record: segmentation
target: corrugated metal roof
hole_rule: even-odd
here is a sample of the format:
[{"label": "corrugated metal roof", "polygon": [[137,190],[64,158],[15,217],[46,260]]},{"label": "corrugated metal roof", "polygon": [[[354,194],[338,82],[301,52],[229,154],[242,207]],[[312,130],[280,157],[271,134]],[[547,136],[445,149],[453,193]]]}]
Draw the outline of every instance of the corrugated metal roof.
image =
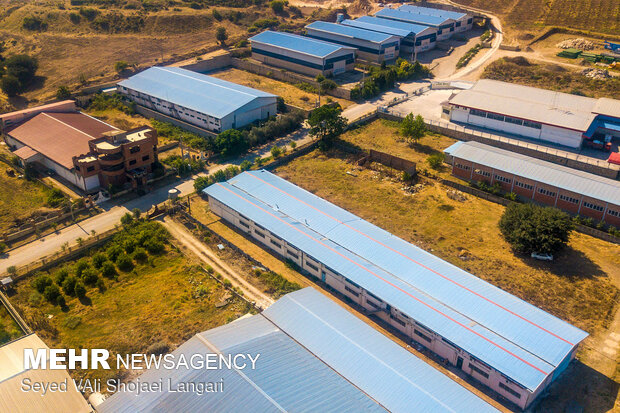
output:
[{"label": "corrugated metal roof", "polygon": [[370,16],[362,16],[353,21],[369,23],[386,27],[391,27],[409,31],[414,35],[419,35],[426,31],[430,33],[437,32],[434,28],[427,26],[399,21],[376,17]]},{"label": "corrugated metal roof", "polygon": [[[301,412],[381,412],[387,409],[394,412],[424,411],[441,412],[473,411],[478,412],[496,412],[493,407],[372,328],[314,289],[306,288],[283,297],[262,313],[198,334],[171,353],[176,357],[218,352],[224,354],[260,354],[255,370],[164,370],[150,369],[138,378],[143,382],[156,382],[162,379],[165,386],[162,392],[144,393],[137,397],[121,393],[114,394],[96,409],[102,413],[161,411],[258,412],[284,411]],[[182,381],[204,382],[215,381],[224,378],[225,392],[199,396],[191,393],[167,393],[168,378],[175,384]]]},{"label": "corrugated metal roof", "polygon": [[476,142],[457,142],[444,151],[449,154],[465,160],[488,166],[494,169],[517,175],[580,194],[620,206],[620,182],[560,165],[555,164],[491,146]]},{"label": "corrugated metal roof", "polygon": [[307,37],[289,33],[265,31],[250,38],[250,42],[257,42],[270,45],[321,58],[325,58],[336,52],[344,50],[356,50],[354,48]]},{"label": "corrugated metal roof", "polygon": [[613,99],[609,98],[599,98],[593,110],[594,113],[608,116],[616,118],[620,118],[620,100]]},{"label": "corrugated metal roof", "polygon": [[456,20],[467,17],[466,13],[444,10],[426,7],[415,6],[411,5],[402,5],[397,9],[399,10],[411,13],[421,14],[433,16],[437,16]]},{"label": "corrugated metal roof", "polygon": [[339,24],[320,21],[316,21],[304,27],[307,29],[344,36],[350,38],[360,40],[377,44],[381,44],[398,40],[395,36],[388,34]]},{"label": "corrugated metal roof", "polygon": [[[33,349],[35,353],[39,349],[49,350],[45,343],[35,334],[30,334],[6,344],[0,347],[0,412],[7,412],[65,413],[63,412],[87,413],[92,411],[82,394],[73,386],[71,378],[66,369],[24,369],[24,349]],[[24,381],[31,383],[62,383],[66,380],[69,384],[65,391],[24,391]],[[45,359],[50,360],[47,354]]]},{"label": "corrugated metal roof", "polygon": [[530,390],[535,390],[545,379],[587,334],[565,322],[506,292],[314,195],[266,171],[254,171],[241,174],[227,182],[210,186],[204,192],[243,214],[294,246],[310,255],[401,311],[495,368]]},{"label": "corrugated metal roof", "polygon": [[385,8],[374,14],[378,17],[402,21],[436,27],[449,23],[452,19],[448,19],[443,17],[418,14],[387,8]]},{"label": "corrugated metal roof", "polygon": [[[283,411],[300,412],[384,412],[384,409],[340,375],[293,340],[284,332],[261,315],[255,315],[196,335],[173,352],[175,359],[183,355],[189,360],[192,355],[220,353],[226,355],[247,354],[260,355],[256,363],[256,369],[247,368],[240,371],[225,368],[216,370],[198,369],[180,369],[176,370],[150,369],[139,377],[142,383],[157,382],[163,378],[164,388],[161,392],[142,393],[139,397],[124,393],[116,393],[96,408],[100,412],[120,413],[162,411],[197,412],[279,412]],[[224,392],[204,394],[168,392],[168,379],[175,385],[180,382],[214,382],[224,379]]]},{"label": "corrugated metal roof", "polygon": [[497,410],[469,391],[389,339],[314,289],[307,288],[286,295],[264,311],[263,315],[284,331],[296,341],[391,412],[491,412]]},{"label": "corrugated metal roof", "polygon": [[272,98],[275,102],[276,96],[272,94],[181,68],[173,67],[152,67],[119,83],[119,85],[144,93],[217,118],[222,118],[251,103],[255,103],[261,98]]},{"label": "corrugated metal roof", "polygon": [[473,108],[570,129],[585,132],[596,116],[592,113],[597,100],[596,99],[575,95],[487,79],[478,80],[471,89],[458,93],[449,100],[451,104]]},{"label": "corrugated metal roof", "polygon": [[347,19],[341,22],[342,25],[360,28],[377,32],[386,33],[396,36],[402,37],[406,37],[412,34],[409,30],[405,30],[394,27],[387,26],[364,22],[363,21]]}]

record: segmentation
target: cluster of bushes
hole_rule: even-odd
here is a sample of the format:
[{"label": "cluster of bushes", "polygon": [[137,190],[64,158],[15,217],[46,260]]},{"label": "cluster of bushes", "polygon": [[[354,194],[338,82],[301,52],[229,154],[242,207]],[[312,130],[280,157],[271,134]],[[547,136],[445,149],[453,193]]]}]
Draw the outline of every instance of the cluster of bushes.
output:
[{"label": "cluster of bushes", "polygon": [[165,251],[165,243],[169,233],[158,223],[140,219],[140,213],[138,209],[131,214],[127,213],[121,220],[124,229],[114,236],[112,240],[106,244],[105,249],[90,256],[81,258],[71,265],[63,267],[51,275],[43,274],[36,276],[31,283],[34,290],[28,301],[34,306],[38,306],[43,298],[54,305],[66,306],[65,296],[85,298],[89,287],[97,287],[102,293],[106,289],[104,278],[117,281],[119,272],[128,272],[133,270],[136,264],[149,262],[149,256],[160,255]]},{"label": "cluster of bushes", "polygon": [[183,140],[183,144],[197,150],[209,150],[210,146],[209,139],[187,131],[170,123],[152,119],[151,124],[158,134],[159,135],[175,141]]},{"label": "cluster of bushes", "polygon": [[254,22],[248,29],[248,33],[253,33],[262,30],[279,26],[280,22],[277,18],[262,18],[264,19],[259,19]]},{"label": "cluster of bushes", "polygon": [[620,238],[620,229],[617,229],[615,226],[606,224],[602,221],[597,222],[592,219],[588,217],[574,216],[573,221],[574,223],[597,229],[601,231],[605,231],[611,235]]},{"label": "cluster of bushes", "polygon": [[161,161],[165,164],[175,169],[180,176],[186,176],[192,173],[197,173],[203,171],[205,168],[205,162],[200,159],[192,159],[188,158],[184,159],[177,155],[173,155]]},{"label": "cluster of bushes", "polygon": [[478,43],[469,50],[465,55],[460,58],[456,65],[456,69],[466,66],[481,49],[482,45]]},{"label": "cluster of bushes", "polygon": [[491,30],[486,30],[481,36],[480,38],[481,42],[484,42],[488,40],[492,37],[492,33]]},{"label": "cluster of bushes", "polygon": [[410,80],[426,78],[431,75],[430,69],[422,65],[418,62],[410,63],[400,57],[394,65],[387,65],[383,63],[380,68],[376,67],[370,67],[368,75],[364,81],[354,87],[351,91],[351,96],[352,100],[368,99],[378,95],[382,92],[393,88],[397,80]]},{"label": "cluster of bushes", "polygon": [[271,294],[274,298],[278,298],[284,295],[302,288],[299,284],[289,281],[285,278],[279,274],[269,271],[264,271],[260,269],[254,269],[254,275],[260,279],[268,286],[267,293]]},{"label": "cluster of bushes", "polygon": [[15,96],[22,92],[34,82],[37,69],[38,69],[38,62],[36,58],[23,54],[11,56],[3,60],[0,55],[0,89],[10,97]]},{"label": "cluster of bushes", "polygon": [[252,167],[253,163],[247,160],[244,160],[239,167],[231,165],[224,169],[223,170],[219,170],[214,173],[209,175],[196,178],[194,182],[194,188],[198,193],[207,187],[217,182],[223,182],[235,176],[244,171],[248,170]]},{"label": "cluster of bushes", "polygon": [[56,188],[53,188],[47,191],[47,197],[46,202],[47,206],[51,207],[52,208],[56,208],[62,205],[63,202],[65,202],[66,198],[64,194],[61,190]]},{"label": "cluster of bushes", "polygon": [[120,33],[137,32],[141,31],[145,24],[144,19],[141,15],[137,14],[131,15],[126,15],[116,12],[112,12],[101,15],[92,20],[91,25],[93,29],[100,32],[113,33]]},{"label": "cluster of bushes", "polygon": [[28,16],[23,19],[22,24],[22,28],[31,31],[43,31],[47,30],[48,24],[39,17],[37,16]]},{"label": "cluster of bushes", "polygon": [[242,130],[230,129],[219,134],[212,142],[212,148],[213,152],[225,157],[235,156],[244,152],[251,148],[265,143],[277,138],[288,134],[299,128],[303,121],[304,117],[303,113],[296,111],[291,112],[270,119],[261,125],[255,126],[248,130]]},{"label": "cluster of bushes", "polygon": [[135,103],[131,102],[124,101],[121,95],[117,93],[111,94],[107,94],[97,93],[91,100],[88,105],[88,109],[94,111],[102,111],[114,109],[118,110],[122,112],[130,115],[135,114]]}]

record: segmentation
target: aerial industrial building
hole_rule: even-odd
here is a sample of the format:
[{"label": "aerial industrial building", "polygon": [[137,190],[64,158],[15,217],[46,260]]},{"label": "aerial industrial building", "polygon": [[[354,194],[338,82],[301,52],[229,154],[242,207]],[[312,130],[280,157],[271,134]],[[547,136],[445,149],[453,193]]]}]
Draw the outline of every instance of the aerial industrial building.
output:
[{"label": "aerial industrial building", "polygon": [[620,101],[606,98],[597,99],[487,79],[476,81],[472,89],[464,90],[452,96],[444,107],[444,116],[453,121],[503,132],[574,148],[581,148],[584,139],[603,141],[609,139],[620,137]]},{"label": "aerial industrial building", "polygon": [[455,33],[471,30],[473,24],[473,17],[465,13],[433,8],[408,5],[401,5],[398,10],[416,14],[435,16],[452,19],[455,21]]},{"label": "aerial industrial building", "polygon": [[445,150],[450,159],[453,175],[469,181],[483,181],[491,184],[498,183],[505,192],[513,192],[521,197],[538,203],[556,207],[571,213],[591,218],[597,222],[602,221],[620,228],[620,182],[588,173],[476,142],[457,142]]},{"label": "aerial industrial building", "polygon": [[432,49],[436,46],[437,30],[431,27],[390,20],[369,16],[362,16],[356,19],[351,19],[343,20],[341,24],[368,30],[394,35],[400,37],[400,53],[402,57],[411,58],[412,54],[421,52]]},{"label": "aerial industrial building", "polygon": [[181,68],[171,67],[152,67],[118,83],[118,91],[127,98],[144,107],[210,131],[218,133],[231,128],[240,128],[258,120],[262,120],[277,115],[277,97],[272,94]]},{"label": "aerial industrial building", "polygon": [[[93,411],[82,394],[76,388],[66,369],[25,368],[25,349],[32,349],[35,353],[40,349],[49,351],[47,345],[35,334],[29,334],[0,347],[0,411],[9,412],[63,413],[67,412],[78,413],[88,413]],[[55,390],[49,386],[53,383],[62,384],[66,381],[68,386]],[[48,391],[44,392],[42,388],[34,389],[38,385],[46,385]],[[34,387],[29,389],[29,385]]]},{"label": "aerial industrial building", "polygon": [[172,355],[190,357],[195,354],[218,353],[225,355],[259,354],[255,369],[185,370],[150,369],[138,378],[143,382],[163,382],[166,387],[169,379],[173,385],[183,381],[210,382],[224,381],[224,391],[200,395],[193,393],[169,393],[165,387],[161,392],[146,392],[138,395],[117,392],[96,408],[99,413],[113,413],[166,410],[184,411],[227,412],[395,412],[448,412],[463,411],[484,413],[498,412],[493,407],[369,326],[318,291],[310,287],[286,295],[260,314],[242,318],[223,326],[198,334],[175,350]]},{"label": "aerial industrial building", "polygon": [[122,131],[109,124],[78,111],[73,101],[66,101],[21,111],[2,115],[4,140],[23,165],[34,163],[54,172],[69,183],[88,193],[95,192],[110,185],[121,185],[129,181],[135,189],[146,185],[147,176],[157,159],[157,132],[148,127],[142,127],[127,131]]},{"label": "aerial industrial building", "polygon": [[353,70],[356,56],[356,49],[354,48],[284,32],[265,31],[250,38],[252,58],[264,63],[311,76],[321,75],[336,75]]},{"label": "aerial industrial building", "polygon": [[587,333],[387,232],[336,206],[266,171],[243,172],[226,183],[217,183],[205,189],[211,211],[268,248],[301,268],[412,339],[442,357],[449,363],[522,408],[529,406],[567,367]]},{"label": "aerial industrial building", "polygon": [[393,60],[398,57],[400,45],[400,37],[395,35],[334,23],[319,21],[315,21],[305,27],[308,36],[314,38],[356,48],[358,57],[369,62],[380,63]]},{"label": "aerial industrial building", "polygon": [[421,25],[431,27],[437,29],[437,39],[438,41],[449,39],[455,31],[455,23],[454,19],[437,16],[426,15],[415,13],[410,13],[405,11],[387,8],[385,8],[375,13],[375,16],[380,18],[397,21]]}]

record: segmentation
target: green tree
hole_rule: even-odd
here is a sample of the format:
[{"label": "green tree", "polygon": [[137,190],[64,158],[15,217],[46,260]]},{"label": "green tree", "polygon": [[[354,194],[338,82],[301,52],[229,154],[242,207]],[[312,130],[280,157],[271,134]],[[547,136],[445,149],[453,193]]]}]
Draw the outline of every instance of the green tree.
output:
[{"label": "green tree", "polygon": [[432,154],[427,158],[427,162],[431,168],[436,170],[440,169],[443,164],[445,157],[443,153],[439,152],[437,153]]},{"label": "green tree", "polygon": [[65,279],[62,283],[62,288],[65,293],[66,294],[71,296],[75,295],[75,288],[77,281],[76,277],[72,276],[69,276],[65,278]]},{"label": "green tree", "polygon": [[106,254],[101,252],[97,252],[99,253],[95,253],[92,257],[92,263],[95,268],[100,269],[107,260],[108,258]]},{"label": "green tree", "polygon": [[113,278],[117,275],[116,269],[113,263],[109,261],[107,261],[103,263],[102,268],[102,275],[105,277],[109,278]]},{"label": "green tree", "polygon": [[252,166],[253,165],[252,161],[246,159],[241,163],[239,167],[241,171],[245,171],[249,170]]},{"label": "green tree", "polygon": [[339,104],[334,105],[324,105],[312,111],[308,119],[308,123],[310,126],[309,134],[311,137],[319,139],[319,148],[324,150],[330,147],[337,136],[341,134],[345,129],[347,125],[347,120],[341,116],[342,110]]},{"label": "green tree", "polygon": [[405,117],[401,123],[400,130],[401,135],[405,137],[409,141],[417,142],[423,137],[426,132],[426,126],[423,119],[421,115],[414,117],[412,112]]},{"label": "green tree", "polygon": [[84,298],[86,295],[87,290],[82,282],[78,281],[75,285],[74,292],[75,296],[76,296],[79,298]]},{"label": "green tree", "polygon": [[21,85],[22,89],[31,84],[35,78],[35,75],[38,68],[38,62],[36,58],[23,54],[14,55],[6,59],[5,64],[5,70],[7,75],[16,77]]},{"label": "green tree", "polygon": [[126,272],[130,271],[134,268],[133,262],[129,256],[125,253],[121,253],[117,258],[116,262],[119,269]]},{"label": "green tree", "polygon": [[274,145],[271,149],[271,154],[275,160],[276,159],[279,158],[282,154],[282,148],[276,145]]},{"label": "green tree", "polygon": [[116,61],[114,65],[114,70],[118,73],[122,72],[128,68],[129,67],[129,63],[126,61]]},{"label": "green tree", "polygon": [[218,27],[216,30],[216,40],[219,41],[222,46],[227,39],[228,39],[228,35],[226,29],[223,27]]},{"label": "green tree", "polygon": [[40,275],[33,280],[32,285],[39,293],[43,293],[47,287],[53,284],[53,280],[47,275]]},{"label": "green tree", "polygon": [[129,226],[134,220],[134,218],[132,214],[128,212],[121,217],[121,224],[126,227],[127,226]]},{"label": "green tree", "polygon": [[55,304],[58,297],[61,293],[59,287],[54,284],[53,284],[46,287],[43,293],[44,298],[47,300],[51,303]]},{"label": "green tree", "polygon": [[506,209],[499,223],[499,227],[502,234],[515,251],[528,254],[532,252],[547,253],[555,253],[562,249],[568,242],[573,226],[572,220],[567,214],[553,207],[544,207],[532,204],[511,203]]},{"label": "green tree", "polygon": [[249,143],[247,139],[241,131],[234,129],[230,129],[218,134],[214,141],[214,146],[216,150],[221,156],[226,157],[237,155],[246,151],[249,147]]},{"label": "green tree", "polygon": [[0,79],[0,88],[7,96],[12,97],[16,96],[20,93],[22,88],[20,83],[18,79],[14,76],[10,75],[6,75]]},{"label": "green tree", "polygon": [[133,217],[135,220],[139,220],[141,216],[141,210],[138,208],[134,208],[133,210],[132,208],[132,213]]},{"label": "green tree", "polygon": [[274,0],[269,3],[270,8],[275,12],[273,13],[279,14],[283,13],[285,6],[288,2],[284,0]]},{"label": "green tree", "polygon": [[63,85],[59,86],[56,92],[56,98],[59,100],[63,100],[70,99],[71,97],[71,93],[68,87]]}]

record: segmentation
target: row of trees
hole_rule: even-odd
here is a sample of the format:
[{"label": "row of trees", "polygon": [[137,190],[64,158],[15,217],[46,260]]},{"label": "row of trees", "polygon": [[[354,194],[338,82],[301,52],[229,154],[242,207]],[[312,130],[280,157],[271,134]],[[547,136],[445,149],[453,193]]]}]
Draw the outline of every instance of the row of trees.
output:
[{"label": "row of trees", "polygon": [[39,306],[43,298],[53,305],[66,306],[66,297],[76,297],[83,300],[86,296],[89,287],[97,287],[102,293],[106,288],[104,278],[111,280],[117,280],[120,273],[132,271],[136,265],[148,262],[150,256],[161,255],[165,250],[165,244],[168,237],[167,231],[158,223],[140,218],[140,211],[136,209],[122,217],[123,230],[114,236],[112,240],[106,244],[105,248],[90,256],[81,258],[72,264],[63,267],[51,274],[40,274],[33,279],[31,285],[34,290],[29,297],[30,305]]},{"label": "row of trees", "polygon": [[351,90],[351,96],[352,100],[368,99],[376,96],[382,92],[393,88],[397,80],[403,81],[426,78],[431,76],[431,70],[417,62],[411,63],[399,57],[395,65],[386,65],[384,61],[380,68],[370,66],[368,75],[363,81]]}]

